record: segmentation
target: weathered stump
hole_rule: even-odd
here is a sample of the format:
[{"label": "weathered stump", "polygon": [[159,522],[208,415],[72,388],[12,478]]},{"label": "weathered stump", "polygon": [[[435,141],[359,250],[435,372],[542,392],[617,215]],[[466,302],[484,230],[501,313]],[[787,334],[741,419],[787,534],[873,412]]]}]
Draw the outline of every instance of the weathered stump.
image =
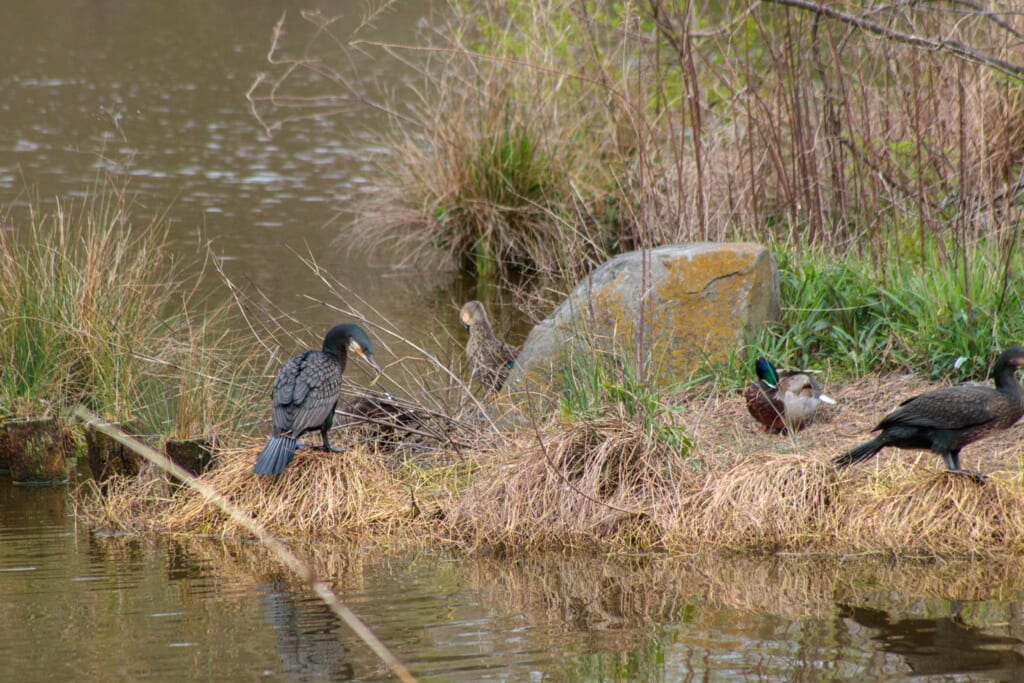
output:
[{"label": "weathered stump", "polygon": [[10,450],[7,434],[6,420],[0,423],[0,475],[9,475]]},{"label": "weathered stump", "polygon": [[169,459],[196,476],[200,475],[208,469],[212,461],[212,456],[216,445],[208,438],[199,437],[190,439],[168,439],[165,443],[165,453]]},{"label": "weathered stump", "polygon": [[85,429],[85,435],[87,447],[87,458],[90,470],[95,481],[102,485],[113,476],[117,475],[128,476],[137,476],[140,471],[142,458],[116,440],[92,426],[88,424]]},{"label": "weathered stump", "polygon": [[56,485],[66,483],[68,479],[64,441],[59,431],[56,419],[52,416],[12,418],[4,422],[8,451],[10,476],[15,484],[26,485]]}]

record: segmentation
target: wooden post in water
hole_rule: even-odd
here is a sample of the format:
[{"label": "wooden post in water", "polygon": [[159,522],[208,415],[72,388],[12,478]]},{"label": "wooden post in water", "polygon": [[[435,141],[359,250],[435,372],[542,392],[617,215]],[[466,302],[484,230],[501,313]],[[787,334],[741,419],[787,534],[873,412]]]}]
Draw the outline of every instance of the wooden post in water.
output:
[{"label": "wooden post in water", "polygon": [[9,458],[10,475],[15,484],[28,485],[55,485],[67,483],[68,478],[64,443],[59,432],[56,419],[52,416],[12,418],[4,421]]},{"label": "wooden post in water", "polygon": [[87,447],[87,459],[92,476],[98,484],[102,485],[114,475],[131,476],[136,476],[140,473],[142,458],[107,434],[87,424],[85,428],[85,435]]},{"label": "wooden post in water", "polygon": [[168,439],[165,443],[165,453],[168,458],[195,476],[201,475],[209,466],[212,460],[212,456],[215,446],[211,439],[200,437],[191,439]]},{"label": "wooden post in water", "polygon": [[9,475],[10,450],[7,432],[6,420],[0,423],[0,475]]}]

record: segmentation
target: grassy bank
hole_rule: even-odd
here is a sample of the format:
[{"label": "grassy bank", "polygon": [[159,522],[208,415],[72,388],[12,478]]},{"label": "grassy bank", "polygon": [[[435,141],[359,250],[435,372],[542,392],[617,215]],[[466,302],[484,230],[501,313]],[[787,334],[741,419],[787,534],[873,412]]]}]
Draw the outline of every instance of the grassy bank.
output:
[{"label": "grassy bank", "polygon": [[[905,398],[956,379],[984,380],[999,338],[1024,339],[1019,301],[992,283],[1007,281],[1019,288],[1019,277],[980,262],[970,278],[977,286],[976,310],[995,311],[972,338],[978,347],[960,347],[944,326],[965,316],[956,273],[937,271],[928,279],[894,268],[889,292],[872,279],[870,264],[851,260],[841,264],[822,256],[818,260],[782,258],[784,319],[736,357],[734,367],[707,367],[706,379],[669,391],[654,391],[629,367],[587,363],[582,347],[573,385],[564,387],[556,412],[507,422],[499,417],[509,404],[475,402],[459,377],[469,377],[455,359],[434,358],[385,323],[373,326],[379,355],[405,359],[388,370],[388,382],[398,382],[413,421],[389,430],[376,423],[341,427],[334,441],[346,450],[342,455],[307,450],[278,478],[253,477],[250,468],[262,443],[237,432],[218,454],[206,482],[256,517],[276,536],[330,543],[342,538],[389,544],[409,540],[500,552],[530,550],[791,552],[817,554],[873,553],[923,556],[1012,555],[1024,552],[1021,426],[965,449],[964,466],[990,474],[986,487],[945,474],[938,457],[927,453],[885,452],[870,463],[839,473],[829,460],[866,438],[883,414]],[[86,486],[76,495],[83,518],[95,528],[235,536],[241,530],[189,490],[172,488],[159,476],[114,480],[102,498]],[[767,436],[747,413],[739,392],[752,378],[744,356],[765,350],[821,368],[824,387],[839,403],[808,428],[792,436]],[[253,425],[266,415],[265,397],[259,397],[244,411]],[[855,355],[883,348],[885,356]],[[949,298],[925,296],[946,288]],[[966,360],[957,366],[953,354],[963,352]]]},{"label": "grassy bank", "polygon": [[[883,411],[901,399],[935,385],[902,376],[873,377],[831,389],[840,406],[797,435],[767,437],[747,414],[739,396],[682,400],[684,425],[694,438],[694,455],[666,462],[627,422],[601,421],[503,435],[458,463],[439,468],[418,466],[415,456],[400,462],[342,435],[345,455],[304,450],[280,478],[269,480],[250,474],[259,443],[220,453],[218,467],[204,477],[207,482],[252,513],[276,535],[327,544],[344,538],[387,545],[412,541],[496,552],[587,550],[601,552],[781,552],[830,555],[871,554],[924,557],[1006,556],[1024,553],[1024,488],[1019,467],[1024,454],[1020,427],[965,449],[965,466],[982,469],[990,476],[986,486],[946,474],[939,458],[929,453],[888,451],[867,464],[839,473],[828,460],[864,439]],[[123,530],[236,536],[240,530],[187,489],[172,493],[158,480],[121,480],[105,499],[84,497],[81,510],[93,526]]]},{"label": "grassy bank", "polygon": [[[949,380],[982,379],[1001,340],[1022,338],[1018,252],[1003,253],[979,243],[967,274],[975,317],[966,314],[962,271],[937,269],[926,276],[912,265],[893,264],[887,284],[876,281],[870,262],[780,253],[785,318],[737,354],[734,366],[704,368],[706,380],[656,393],[631,368],[581,362],[554,415],[511,422],[497,420],[506,403],[480,403],[471,398],[457,359],[437,358],[384,322],[372,326],[379,357],[404,359],[388,368],[388,380],[403,389],[403,406],[414,410],[413,431],[380,431],[380,425],[346,426],[334,438],[344,455],[303,450],[280,478],[264,479],[250,474],[267,410],[265,393],[275,354],[225,368],[222,347],[192,339],[189,346],[174,346],[166,331],[213,330],[217,316],[206,317],[211,326],[150,324],[131,340],[128,354],[151,387],[194,387],[190,401],[253,386],[249,401],[223,399],[240,427],[223,429],[221,447],[204,481],[258,518],[274,535],[329,544],[341,539],[386,544],[410,541],[498,552],[547,549],[610,552],[784,552],[837,555],[867,553],[922,556],[1015,555],[1024,552],[1021,427],[967,448],[964,465],[990,474],[985,488],[945,474],[937,457],[927,453],[884,453],[870,463],[839,473],[828,461],[865,438],[884,413],[903,399]],[[148,470],[140,477],[111,480],[104,496],[87,484],[75,492],[78,512],[89,527],[122,531],[237,536],[241,530],[188,489],[176,488]],[[820,367],[826,390],[840,402],[811,427],[793,436],[766,436],[747,414],[738,391],[752,378],[746,356],[766,351],[783,360]],[[265,341],[277,339],[250,301],[238,299],[249,313],[250,332]],[[113,336],[134,330],[132,318],[107,318]],[[125,244],[120,251],[127,263],[153,253]],[[351,293],[325,275],[325,282],[338,288],[330,300],[349,301]],[[945,333],[950,325],[973,323],[976,335]],[[155,349],[181,349],[173,365]],[[31,278],[40,293],[52,280]],[[62,377],[59,362],[49,368]]]}]

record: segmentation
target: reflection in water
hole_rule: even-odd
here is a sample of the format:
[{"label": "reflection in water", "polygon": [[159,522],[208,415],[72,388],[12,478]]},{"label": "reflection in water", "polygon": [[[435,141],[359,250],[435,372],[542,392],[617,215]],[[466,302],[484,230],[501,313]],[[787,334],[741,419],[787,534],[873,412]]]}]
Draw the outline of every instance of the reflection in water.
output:
[{"label": "reflection in water", "polygon": [[[509,558],[471,558],[407,552],[370,553],[341,546],[303,547],[319,574],[334,585],[344,600],[423,682],[559,680],[586,681],[635,680],[905,680],[908,671],[923,676],[955,675],[958,680],[1022,679],[1024,619],[1018,586],[1024,585],[1024,562],[903,564],[799,558],[645,557],[626,559],[532,555]],[[17,490],[0,477],[0,657],[4,680],[147,681],[265,680],[290,682],[391,680],[388,670],[319,601],[297,584],[258,544],[204,538],[108,537],[76,530],[60,490]],[[865,599],[893,610],[946,593],[978,598],[946,619],[894,619],[879,608],[851,607]],[[838,605],[825,596],[851,596]],[[55,642],[61,642],[61,657],[51,656]]]},{"label": "reflection in water", "polygon": [[945,617],[892,619],[884,610],[842,604],[838,605],[838,617],[850,620],[877,633],[871,635],[871,640],[880,644],[883,651],[901,656],[913,674],[920,676],[980,672],[1015,681],[1024,680],[1024,657],[1018,650],[1024,648],[1024,642],[1016,638],[993,635],[965,622],[961,613],[963,604],[951,603],[951,614]]},{"label": "reflection in water", "polygon": [[280,585],[265,585],[260,587],[260,608],[265,620],[271,623],[277,635],[276,651],[281,658],[282,664],[281,673],[287,676],[288,680],[303,683],[315,681],[350,681],[356,678],[345,648],[339,639],[339,622],[329,608],[317,600],[303,599]]}]

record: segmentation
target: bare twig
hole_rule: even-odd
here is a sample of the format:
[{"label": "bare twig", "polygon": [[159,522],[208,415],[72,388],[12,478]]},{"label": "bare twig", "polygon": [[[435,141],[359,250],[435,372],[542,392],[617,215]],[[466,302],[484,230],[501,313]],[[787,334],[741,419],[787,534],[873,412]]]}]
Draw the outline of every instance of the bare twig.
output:
[{"label": "bare twig", "polygon": [[1024,65],[1017,64],[974,49],[958,40],[929,38],[895,30],[877,22],[850,14],[807,0],[762,0],[762,1],[813,12],[897,42],[931,50],[948,52],[971,62],[985,66],[1020,80],[1024,80]]}]

